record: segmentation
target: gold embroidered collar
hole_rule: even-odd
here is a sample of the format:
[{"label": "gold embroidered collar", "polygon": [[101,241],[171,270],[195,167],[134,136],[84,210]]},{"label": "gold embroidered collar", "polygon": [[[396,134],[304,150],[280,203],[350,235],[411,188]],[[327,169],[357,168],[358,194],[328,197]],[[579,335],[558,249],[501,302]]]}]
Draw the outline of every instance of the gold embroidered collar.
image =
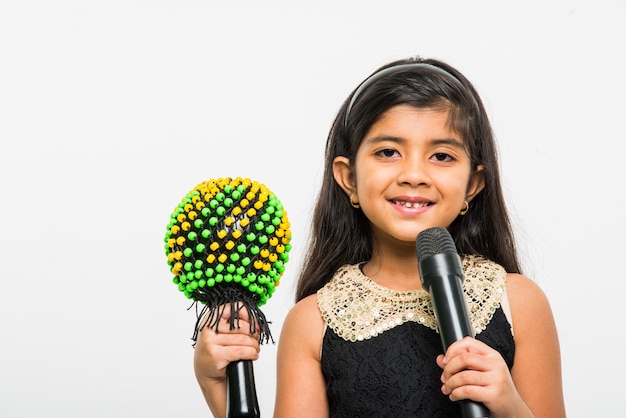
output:
[{"label": "gold embroidered collar", "polygon": [[[354,342],[374,337],[389,329],[410,321],[417,322],[438,332],[430,295],[425,290],[405,291],[397,291],[379,285],[363,274],[359,265],[346,265],[338,270],[329,283],[317,292],[318,306],[326,323],[337,335],[346,340]],[[463,283],[465,296],[468,304],[470,321],[477,335],[484,330],[502,301],[505,287],[506,275],[504,268],[493,262],[478,256],[466,256],[462,261],[465,277]]]}]

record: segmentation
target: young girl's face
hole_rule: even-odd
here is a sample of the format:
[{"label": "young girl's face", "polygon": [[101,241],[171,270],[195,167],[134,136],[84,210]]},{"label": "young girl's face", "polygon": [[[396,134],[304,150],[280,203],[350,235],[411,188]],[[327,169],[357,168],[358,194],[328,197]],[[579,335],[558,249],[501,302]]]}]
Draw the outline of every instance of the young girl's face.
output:
[{"label": "young girl's face", "polygon": [[465,149],[463,139],[448,126],[448,109],[422,109],[407,105],[400,105],[387,110],[369,130],[362,141],[352,165],[342,156],[335,160],[335,177],[354,202],[358,201],[364,213],[370,221],[375,239],[391,239],[414,242],[418,232],[431,227],[448,227],[464,207],[464,201],[470,201],[483,187],[482,166],[472,173],[470,159]]}]

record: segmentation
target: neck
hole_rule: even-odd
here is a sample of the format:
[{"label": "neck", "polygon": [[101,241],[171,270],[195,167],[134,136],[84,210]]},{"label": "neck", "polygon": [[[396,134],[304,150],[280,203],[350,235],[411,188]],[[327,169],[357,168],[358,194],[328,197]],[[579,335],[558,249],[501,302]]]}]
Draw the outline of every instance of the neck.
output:
[{"label": "neck", "polygon": [[385,245],[374,249],[372,258],[364,267],[364,274],[381,286],[400,291],[416,290],[422,288],[419,273],[417,257],[414,246],[393,246]]}]

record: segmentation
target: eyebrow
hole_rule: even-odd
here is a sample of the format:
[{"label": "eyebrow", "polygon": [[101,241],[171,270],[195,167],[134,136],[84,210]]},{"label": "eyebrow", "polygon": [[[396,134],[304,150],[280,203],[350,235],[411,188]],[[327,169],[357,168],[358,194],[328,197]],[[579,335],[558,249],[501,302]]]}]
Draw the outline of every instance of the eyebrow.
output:
[{"label": "eyebrow", "polygon": [[[432,139],[428,141],[430,146],[449,145],[463,150],[466,148],[464,143],[454,138],[438,138],[436,139]],[[400,137],[382,135],[371,138],[365,140],[364,143],[366,143],[374,145],[378,143],[385,142],[402,143],[407,141]]]}]

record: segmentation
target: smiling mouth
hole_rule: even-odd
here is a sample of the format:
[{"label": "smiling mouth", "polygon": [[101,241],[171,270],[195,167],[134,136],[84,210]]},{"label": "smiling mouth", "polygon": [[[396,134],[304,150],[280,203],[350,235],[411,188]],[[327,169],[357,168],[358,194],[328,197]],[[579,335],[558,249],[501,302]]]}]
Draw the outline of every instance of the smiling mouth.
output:
[{"label": "smiling mouth", "polygon": [[420,208],[425,207],[431,205],[431,203],[427,202],[413,202],[403,201],[393,200],[392,202],[397,205],[402,206],[408,208]]}]

